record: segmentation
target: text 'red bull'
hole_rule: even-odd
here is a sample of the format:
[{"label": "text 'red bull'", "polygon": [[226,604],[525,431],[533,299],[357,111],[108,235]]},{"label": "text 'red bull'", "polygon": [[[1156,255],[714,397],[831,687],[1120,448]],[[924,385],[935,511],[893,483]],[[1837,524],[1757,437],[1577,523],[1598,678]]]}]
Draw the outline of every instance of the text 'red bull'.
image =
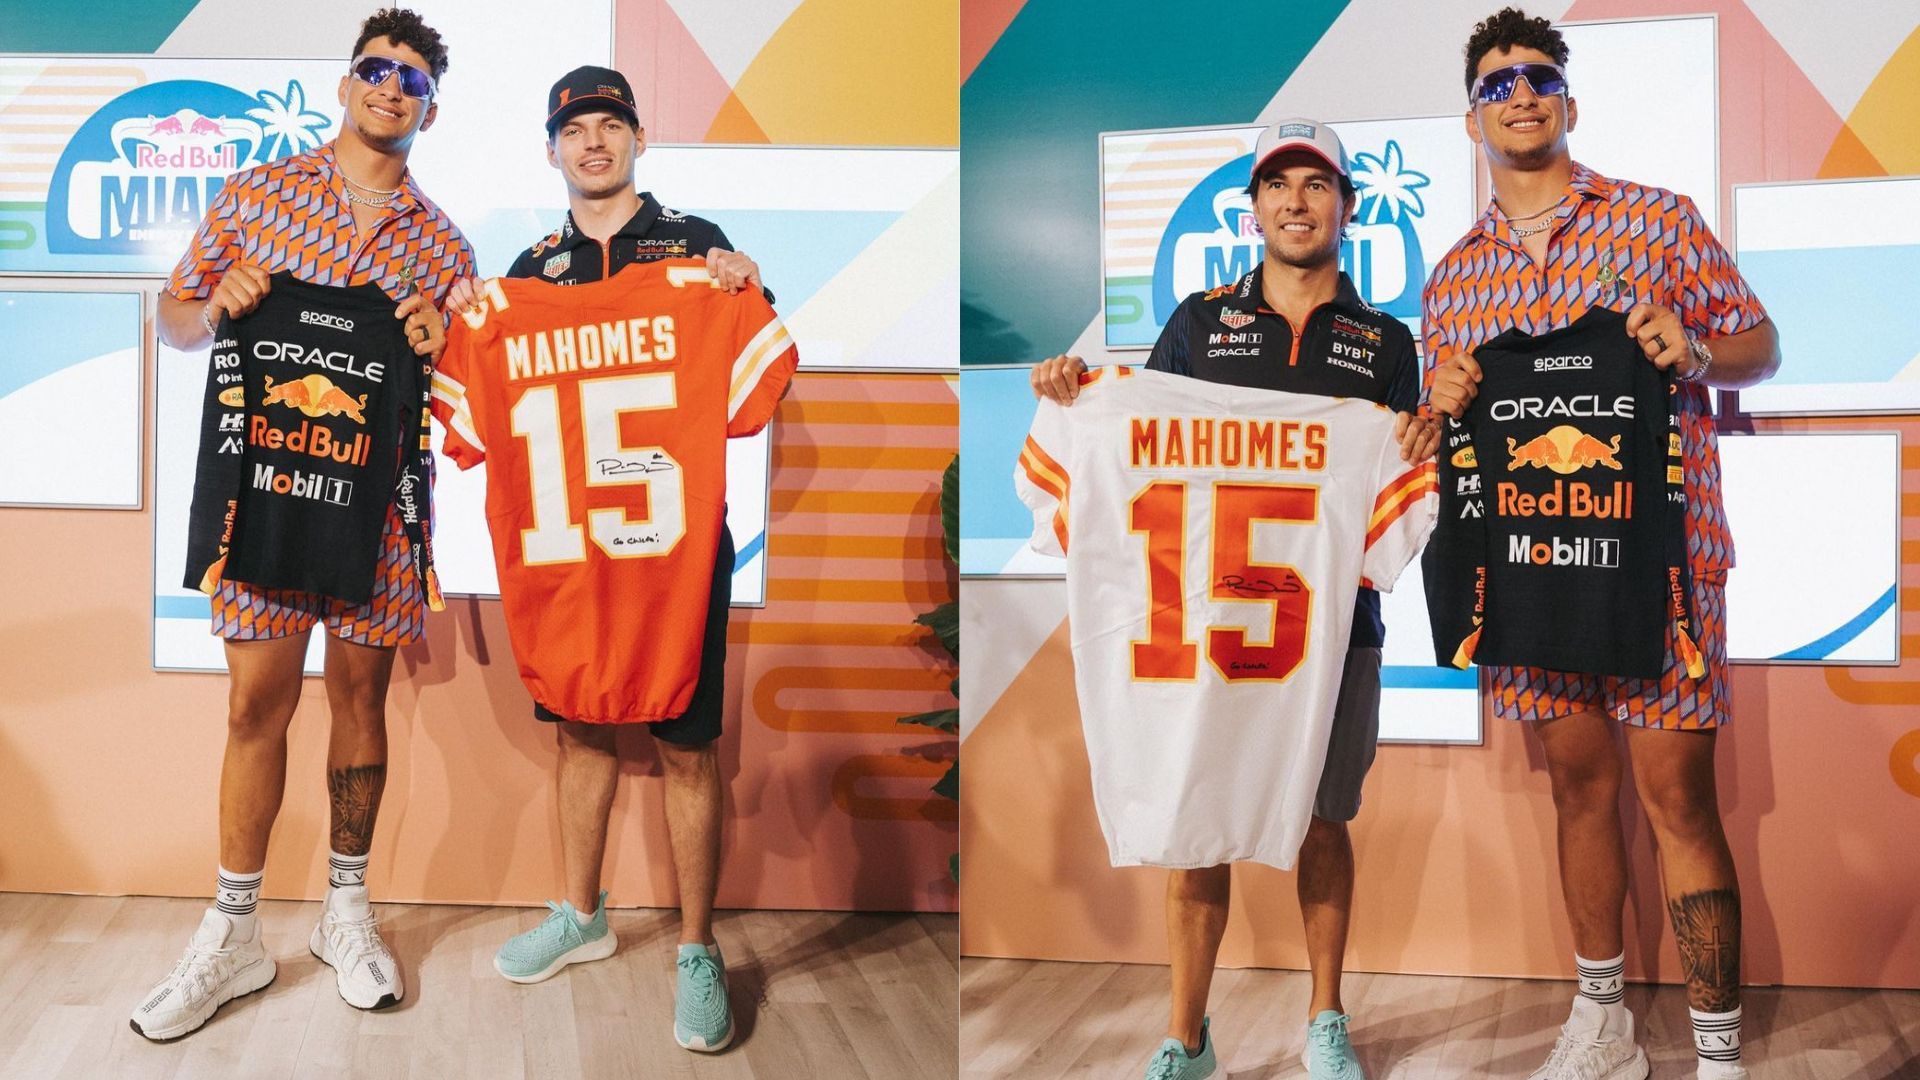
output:
[{"label": "text 'red bull'", "polygon": [[369,459],[372,439],[364,433],[355,434],[351,441],[340,440],[325,426],[302,421],[295,430],[285,431],[272,427],[265,416],[251,417],[248,440],[251,445],[272,449],[280,449],[355,466],[364,465]]}]

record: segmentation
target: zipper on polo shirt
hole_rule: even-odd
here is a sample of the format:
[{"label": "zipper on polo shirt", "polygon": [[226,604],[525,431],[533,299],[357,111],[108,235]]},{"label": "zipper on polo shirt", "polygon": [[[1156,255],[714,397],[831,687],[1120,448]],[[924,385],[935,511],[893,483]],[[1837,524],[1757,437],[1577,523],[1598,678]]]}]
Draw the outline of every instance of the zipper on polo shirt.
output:
[{"label": "zipper on polo shirt", "polygon": [[1258,308],[1255,310],[1274,315],[1290,330],[1290,349],[1288,367],[1297,367],[1300,346],[1307,329],[1311,327],[1314,318],[1321,309],[1327,306],[1327,302],[1322,302],[1311,308],[1301,328],[1296,329],[1284,315],[1271,309]]}]

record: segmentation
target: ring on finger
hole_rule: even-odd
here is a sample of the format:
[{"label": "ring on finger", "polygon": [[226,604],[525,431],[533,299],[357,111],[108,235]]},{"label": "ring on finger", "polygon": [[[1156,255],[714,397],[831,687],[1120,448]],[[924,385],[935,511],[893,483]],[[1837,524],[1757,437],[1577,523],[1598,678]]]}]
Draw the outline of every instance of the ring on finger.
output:
[{"label": "ring on finger", "polygon": [[1664,352],[1669,348],[1662,334],[1655,333],[1654,342],[1659,351]]}]

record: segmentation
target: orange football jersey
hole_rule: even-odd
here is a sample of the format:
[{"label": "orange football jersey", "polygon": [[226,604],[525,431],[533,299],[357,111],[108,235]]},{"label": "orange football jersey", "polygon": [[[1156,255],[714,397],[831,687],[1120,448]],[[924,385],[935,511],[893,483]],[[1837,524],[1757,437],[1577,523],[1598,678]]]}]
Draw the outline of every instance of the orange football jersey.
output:
[{"label": "orange football jersey", "polygon": [[675,259],[631,266],[605,281],[565,287],[530,279],[490,279],[475,310],[454,320],[432,383],[433,413],[447,427],[442,449],[463,469],[488,461],[486,506],[509,633],[522,678],[537,702],[565,718],[600,723],[655,721],[683,714],[695,688],[709,586],[724,516],[726,438],[752,435],[767,425],[798,363],[794,344],[773,309],[756,289],[729,296],[709,279],[702,261]]}]

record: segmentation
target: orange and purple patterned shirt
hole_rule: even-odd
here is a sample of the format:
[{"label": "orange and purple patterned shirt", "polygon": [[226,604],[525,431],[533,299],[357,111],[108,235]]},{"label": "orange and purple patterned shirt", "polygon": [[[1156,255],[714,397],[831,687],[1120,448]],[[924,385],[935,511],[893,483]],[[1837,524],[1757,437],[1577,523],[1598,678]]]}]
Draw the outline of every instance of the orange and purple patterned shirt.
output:
[{"label": "orange and purple patterned shirt", "polygon": [[[1427,387],[1440,360],[1475,348],[1510,328],[1535,336],[1564,326],[1595,305],[1623,312],[1646,301],[1674,310],[1689,333],[1704,340],[1749,330],[1767,318],[1765,311],[1691,200],[1668,190],[1605,177],[1575,161],[1569,191],[1549,235],[1544,268],[1535,263],[1492,203],[1473,228],[1441,258],[1424,288],[1422,326]],[[1696,575],[1720,577],[1734,565],[1734,549],[1722,501],[1716,429],[1705,384],[1681,383],[1678,397],[1684,466],[1690,570]]]},{"label": "orange and purple patterned shirt", "polygon": [[421,192],[410,171],[369,237],[358,237],[331,143],[232,175],[211,206],[183,256],[164,285],[166,293],[182,301],[206,300],[221,275],[236,261],[258,263],[270,273],[286,270],[305,281],[331,287],[375,283],[397,301],[410,293],[414,282],[441,308],[454,282],[475,275],[473,250],[451,219]]}]

